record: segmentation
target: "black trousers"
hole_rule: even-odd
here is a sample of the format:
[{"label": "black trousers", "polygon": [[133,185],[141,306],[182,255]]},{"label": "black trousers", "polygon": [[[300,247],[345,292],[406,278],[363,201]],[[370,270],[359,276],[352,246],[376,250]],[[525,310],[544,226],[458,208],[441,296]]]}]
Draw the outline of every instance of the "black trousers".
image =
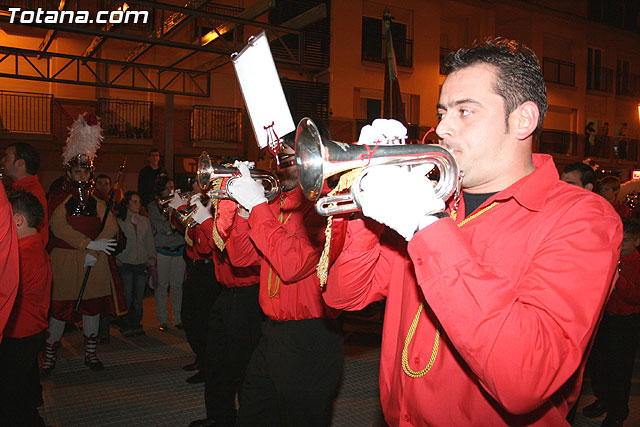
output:
[{"label": "black trousers", "polygon": [[320,319],[281,321],[267,320],[264,325],[262,338],[251,358],[246,374],[241,395],[238,422],[241,427],[266,426],[272,427],[277,426],[302,427],[307,426],[329,426],[331,422],[332,408],[343,367],[343,337],[336,320]]},{"label": "black trousers", "polygon": [[228,288],[224,287],[211,309],[208,324],[207,346],[204,360],[205,388],[205,401],[207,413],[207,418],[215,419],[220,425],[234,425],[236,416],[235,399],[236,392],[239,392],[248,362],[261,336],[261,327],[264,317],[258,301],[259,283],[249,286]]},{"label": "black trousers", "polygon": [[607,416],[617,420],[623,420],[627,418],[629,411],[628,403],[633,373],[633,369],[640,328],[640,315],[620,316],[605,313],[598,330],[590,356],[590,371],[593,393],[607,410]]},{"label": "black trousers", "polygon": [[197,359],[201,361],[204,357],[207,343],[207,327],[209,314],[214,303],[222,288],[215,276],[214,266],[211,259],[205,260],[187,260],[187,277],[183,284],[183,288],[181,312],[181,316],[187,340]]},{"label": "black trousers", "polygon": [[42,390],[39,377],[37,355],[44,341],[44,331],[33,335],[22,338],[16,338],[4,337],[0,346],[0,424],[10,426],[44,426],[44,421],[40,416],[37,410],[38,406],[42,405]]}]

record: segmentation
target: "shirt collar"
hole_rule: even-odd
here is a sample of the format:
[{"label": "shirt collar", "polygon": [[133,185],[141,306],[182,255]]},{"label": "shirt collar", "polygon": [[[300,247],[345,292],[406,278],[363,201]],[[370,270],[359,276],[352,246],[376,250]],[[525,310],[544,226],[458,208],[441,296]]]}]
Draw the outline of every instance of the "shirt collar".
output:
[{"label": "shirt collar", "polygon": [[19,248],[21,247],[30,246],[34,244],[35,243],[42,242],[42,238],[40,234],[38,233],[37,233],[32,235],[23,237],[19,239],[18,240],[18,244]]},{"label": "shirt collar", "polygon": [[547,154],[533,154],[532,159],[535,170],[528,175],[522,178],[492,198],[494,200],[506,200],[512,197],[521,205],[533,211],[538,211],[543,208],[547,198],[548,193],[553,186],[557,184],[559,177],[557,169],[551,156]]},{"label": "shirt collar", "polygon": [[20,180],[16,181],[11,185],[16,186],[23,186],[27,184],[32,184],[38,182],[38,176],[36,175],[30,175]]}]

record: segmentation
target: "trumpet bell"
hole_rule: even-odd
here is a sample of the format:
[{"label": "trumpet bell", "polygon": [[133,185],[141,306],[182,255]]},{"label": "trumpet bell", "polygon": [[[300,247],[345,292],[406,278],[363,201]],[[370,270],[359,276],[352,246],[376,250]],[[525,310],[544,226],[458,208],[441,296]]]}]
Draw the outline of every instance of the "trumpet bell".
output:
[{"label": "trumpet bell", "polygon": [[[299,122],[296,133],[296,163],[298,167],[299,184],[305,196],[316,203],[316,210],[322,215],[331,215],[359,210],[360,181],[369,168],[382,165],[390,165],[410,167],[429,163],[438,169],[439,178],[434,190],[436,197],[445,201],[458,189],[460,172],[452,153],[445,147],[438,145],[363,145],[342,143],[323,138],[318,129],[311,119],[305,118]],[[357,168],[365,168],[351,187],[351,194],[320,198],[325,180],[333,175]]]}]

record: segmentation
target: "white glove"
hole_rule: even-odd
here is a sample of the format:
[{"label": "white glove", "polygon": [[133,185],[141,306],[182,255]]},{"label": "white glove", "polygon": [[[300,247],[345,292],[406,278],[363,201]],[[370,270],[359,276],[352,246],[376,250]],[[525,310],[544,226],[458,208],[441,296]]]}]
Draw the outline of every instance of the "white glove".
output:
[{"label": "white glove", "polygon": [[186,205],[186,204],[185,200],[181,197],[181,195],[179,191],[175,191],[173,194],[173,198],[169,201],[168,206],[174,210]]},{"label": "white glove", "polygon": [[85,253],[84,266],[85,267],[90,267],[94,266],[97,262],[98,261],[97,258],[92,255],[88,253],[86,255]]},{"label": "white glove", "polygon": [[369,145],[376,144],[389,145],[402,144],[407,136],[407,128],[400,122],[393,119],[376,119],[369,125],[364,126],[361,131],[358,142],[358,144],[365,144]]},{"label": "white glove", "polygon": [[196,206],[196,210],[192,217],[198,224],[202,224],[204,222],[208,219],[212,217],[210,209],[211,203],[211,199],[205,207],[201,202],[200,197],[197,198],[192,198],[192,204]]},{"label": "white glove", "polygon": [[250,212],[256,206],[267,201],[267,200],[264,194],[264,188],[260,181],[257,181],[251,178],[249,168],[242,162],[237,162],[233,165],[237,167],[242,177],[231,180],[227,183],[227,190],[234,200],[237,202]]},{"label": "white glove", "polygon": [[362,178],[360,201],[363,214],[395,230],[409,242],[417,230],[421,220],[428,214],[445,210],[444,201],[435,197],[434,187],[431,181],[425,175],[434,165],[427,165],[415,167],[409,171],[404,167],[386,165],[382,165],[370,168],[366,176]]},{"label": "white glove", "polygon": [[92,241],[87,245],[87,249],[95,250],[97,251],[101,251],[109,255],[113,252],[117,244],[115,239],[109,239],[103,238],[105,239],[100,239]]}]

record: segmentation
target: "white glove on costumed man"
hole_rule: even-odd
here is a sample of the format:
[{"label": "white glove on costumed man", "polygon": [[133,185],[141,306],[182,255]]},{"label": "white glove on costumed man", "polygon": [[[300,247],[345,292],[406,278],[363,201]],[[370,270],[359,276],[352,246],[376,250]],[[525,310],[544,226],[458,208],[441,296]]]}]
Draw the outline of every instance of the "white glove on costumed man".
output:
[{"label": "white glove on costumed man", "polygon": [[110,239],[104,238],[102,239],[94,240],[89,243],[86,248],[92,250],[101,251],[109,255],[113,252],[117,244],[115,239]]},{"label": "white glove on costumed man", "polygon": [[432,213],[444,211],[445,205],[443,201],[435,196],[434,185],[425,175],[434,165],[428,165],[413,167],[410,171],[403,167],[387,165],[371,167],[366,176],[362,178],[360,201],[363,214],[395,230],[409,242],[420,225],[425,226],[437,219],[436,217],[424,217]]},{"label": "white glove on costumed man", "polygon": [[85,267],[93,267],[97,262],[98,261],[97,258],[92,255],[88,253],[86,255],[85,253],[84,266]]},{"label": "white glove on costumed man", "polygon": [[241,162],[237,162],[233,165],[237,167],[241,175],[241,177],[230,181],[227,185],[227,190],[236,202],[250,212],[255,206],[268,201],[264,194],[264,188],[261,182],[253,179],[250,175],[249,169],[245,163]]},{"label": "white glove on costumed man", "polygon": [[169,201],[168,206],[173,209],[178,209],[186,205],[186,204],[185,200],[181,197],[181,195],[179,191],[174,191],[172,196],[173,196],[171,200]]}]

